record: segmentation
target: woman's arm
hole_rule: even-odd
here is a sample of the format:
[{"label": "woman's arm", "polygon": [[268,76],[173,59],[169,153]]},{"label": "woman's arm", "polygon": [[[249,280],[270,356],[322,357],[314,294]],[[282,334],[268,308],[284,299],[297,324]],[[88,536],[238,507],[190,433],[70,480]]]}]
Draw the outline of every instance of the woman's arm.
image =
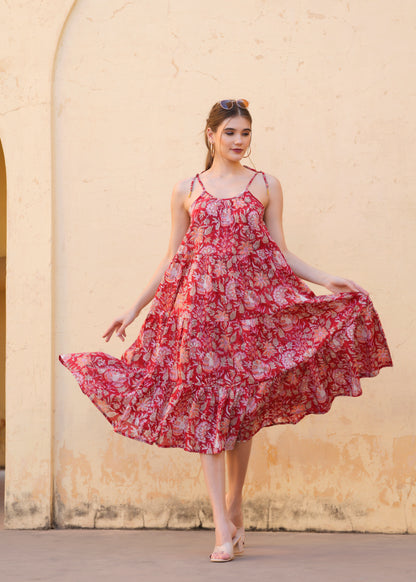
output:
[{"label": "woman's arm", "polygon": [[167,251],[148,285],[143,291],[133,307],[139,313],[153,298],[166,270],[177,251],[190,223],[189,215],[184,206],[184,198],[185,194],[184,181],[177,183],[173,189],[171,199],[171,229],[169,242]]},{"label": "woman's arm", "polygon": [[118,318],[114,320],[110,326],[102,336],[108,342],[114,331],[124,341],[126,335],[125,330],[128,325],[134,321],[141,311],[153,298],[166,270],[175,254],[189,226],[190,221],[189,214],[185,208],[184,201],[187,191],[188,180],[184,180],[175,184],[171,197],[171,232],[167,251],[158,266],[152,278],[132,307]]},{"label": "woman's arm", "polygon": [[288,249],[285,241],[282,224],[283,206],[283,193],[279,180],[273,176],[267,175],[269,186],[269,201],[264,213],[264,221],[272,239],[276,242],[290,267],[297,276],[305,280],[325,287],[334,293],[345,291],[360,291],[368,295],[368,292],[351,280],[331,275],[306,263]]}]

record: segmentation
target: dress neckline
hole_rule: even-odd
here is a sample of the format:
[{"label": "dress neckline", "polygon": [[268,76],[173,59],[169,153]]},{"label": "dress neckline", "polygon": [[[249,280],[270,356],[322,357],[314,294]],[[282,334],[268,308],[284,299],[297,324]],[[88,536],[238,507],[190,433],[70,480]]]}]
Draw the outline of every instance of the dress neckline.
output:
[{"label": "dress neckline", "polygon": [[231,197],[225,198],[219,198],[214,196],[204,189],[202,193],[190,204],[189,211],[190,215],[192,215],[193,208],[196,203],[200,199],[206,194],[211,198],[218,201],[225,200],[230,200],[242,197],[245,194],[249,194],[252,199],[257,203],[258,203],[263,211],[265,210],[265,206],[247,187],[246,190],[237,195]]},{"label": "dress neckline", "polygon": [[213,195],[204,188],[203,187],[204,192],[209,196],[215,199],[216,200],[229,200],[240,197],[241,196],[250,191],[247,189],[245,190],[236,195],[228,197],[218,197]]}]

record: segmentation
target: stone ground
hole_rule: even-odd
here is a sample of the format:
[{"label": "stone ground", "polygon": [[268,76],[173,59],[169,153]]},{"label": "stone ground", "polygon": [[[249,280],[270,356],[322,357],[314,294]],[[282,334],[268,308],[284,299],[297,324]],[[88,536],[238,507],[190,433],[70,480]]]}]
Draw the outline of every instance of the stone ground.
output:
[{"label": "stone ground", "polygon": [[[47,530],[4,530],[3,517],[0,513],[0,582],[19,581],[25,582],[38,581],[83,582],[125,580],[135,580],[180,582],[208,580],[218,576],[220,580],[257,581],[266,582],[270,580],[281,582],[297,580],[303,582],[414,582],[416,578],[416,535],[290,532],[248,532],[246,554],[224,564],[209,563],[208,554],[212,550],[213,532],[204,530],[177,531],[173,530],[97,530],[75,529]],[[0,473],[0,494],[3,501],[4,472]]]}]

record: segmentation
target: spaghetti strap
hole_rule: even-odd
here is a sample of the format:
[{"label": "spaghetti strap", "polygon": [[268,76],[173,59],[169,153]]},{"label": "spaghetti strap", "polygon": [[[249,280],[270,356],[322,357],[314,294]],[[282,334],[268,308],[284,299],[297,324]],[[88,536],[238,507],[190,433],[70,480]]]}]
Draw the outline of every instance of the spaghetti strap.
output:
[{"label": "spaghetti strap", "polygon": [[206,190],[203,183],[202,182],[200,178],[200,176],[198,172],[196,176],[196,177],[198,180],[204,192],[206,192]]},{"label": "spaghetti strap", "polygon": [[194,176],[191,183],[189,194],[188,193],[188,198],[190,197],[192,193],[195,180],[197,176]]},{"label": "spaghetti strap", "polygon": [[[247,192],[251,183],[258,174],[262,174],[266,187],[267,196],[269,199],[269,186],[268,181],[264,172],[265,171],[257,170],[246,165],[244,165],[244,167],[252,171],[253,171],[253,175],[249,181],[244,191],[245,192]],[[192,196],[191,195],[195,180],[197,179],[199,182],[201,186],[203,191],[207,193],[207,192],[203,183],[200,178],[200,173],[197,173],[193,179],[188,197]]]},{"label": "spaghetti strap", "polygon": [[248,166],[245,165],[243,166],[255,172],[248,184],[246,190],[248,189],[252,181],[253,181],[257,174],[261,173],[263,177],[266,187],[267,197],[269,197],[269,185],[266,176],[264,172],[260,170],[258,171]]},{"label": "spaghetti strap", "polygon": [[[244,167],[253,171],[254,173],[250,180],[249,181],[244,191],[245,192],[247,191],[250,185],[254,179],[257,175],[258,174],[263,172],[259,171],[258,171],[248,166],[244,165]],[[197,178],[204,192],[207,192],[203,183],[200,178],[200,174],[199,173],[195,176],[194,181],[196,177]],[[193,185],[193,181],[191,187],[192,190]],[[266,184],[267,186],[267,182],[266,180]]]},{"label": "spaghetti strap", "polygon": [[259,172],[255,170],[253,171],[255,172],[248,183],[246,187],[246,190],[244,191],[247,191],[250,185],[253,181],[256,176],[257,176]]},{"label": "spaghetti strap", "polygon": [[265,173],[262,171],[260,171],[263,176],[265,182],[267,194],[269,197],[269,186]]}]

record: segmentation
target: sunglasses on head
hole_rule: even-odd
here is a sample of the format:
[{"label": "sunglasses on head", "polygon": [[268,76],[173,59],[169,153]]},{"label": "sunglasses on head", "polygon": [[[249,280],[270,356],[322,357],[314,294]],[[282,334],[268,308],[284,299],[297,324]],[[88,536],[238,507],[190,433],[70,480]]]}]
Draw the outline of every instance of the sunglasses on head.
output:
[{"label": "sunglasses on head", "polygon": [[249,102],[245,99],[238,99],[234,100],[230,99],[224,99],[226,100],[221,100],[219,103],[222,108],[226,110],[231,110],[235,104],[240,108],[248,109]]}]

